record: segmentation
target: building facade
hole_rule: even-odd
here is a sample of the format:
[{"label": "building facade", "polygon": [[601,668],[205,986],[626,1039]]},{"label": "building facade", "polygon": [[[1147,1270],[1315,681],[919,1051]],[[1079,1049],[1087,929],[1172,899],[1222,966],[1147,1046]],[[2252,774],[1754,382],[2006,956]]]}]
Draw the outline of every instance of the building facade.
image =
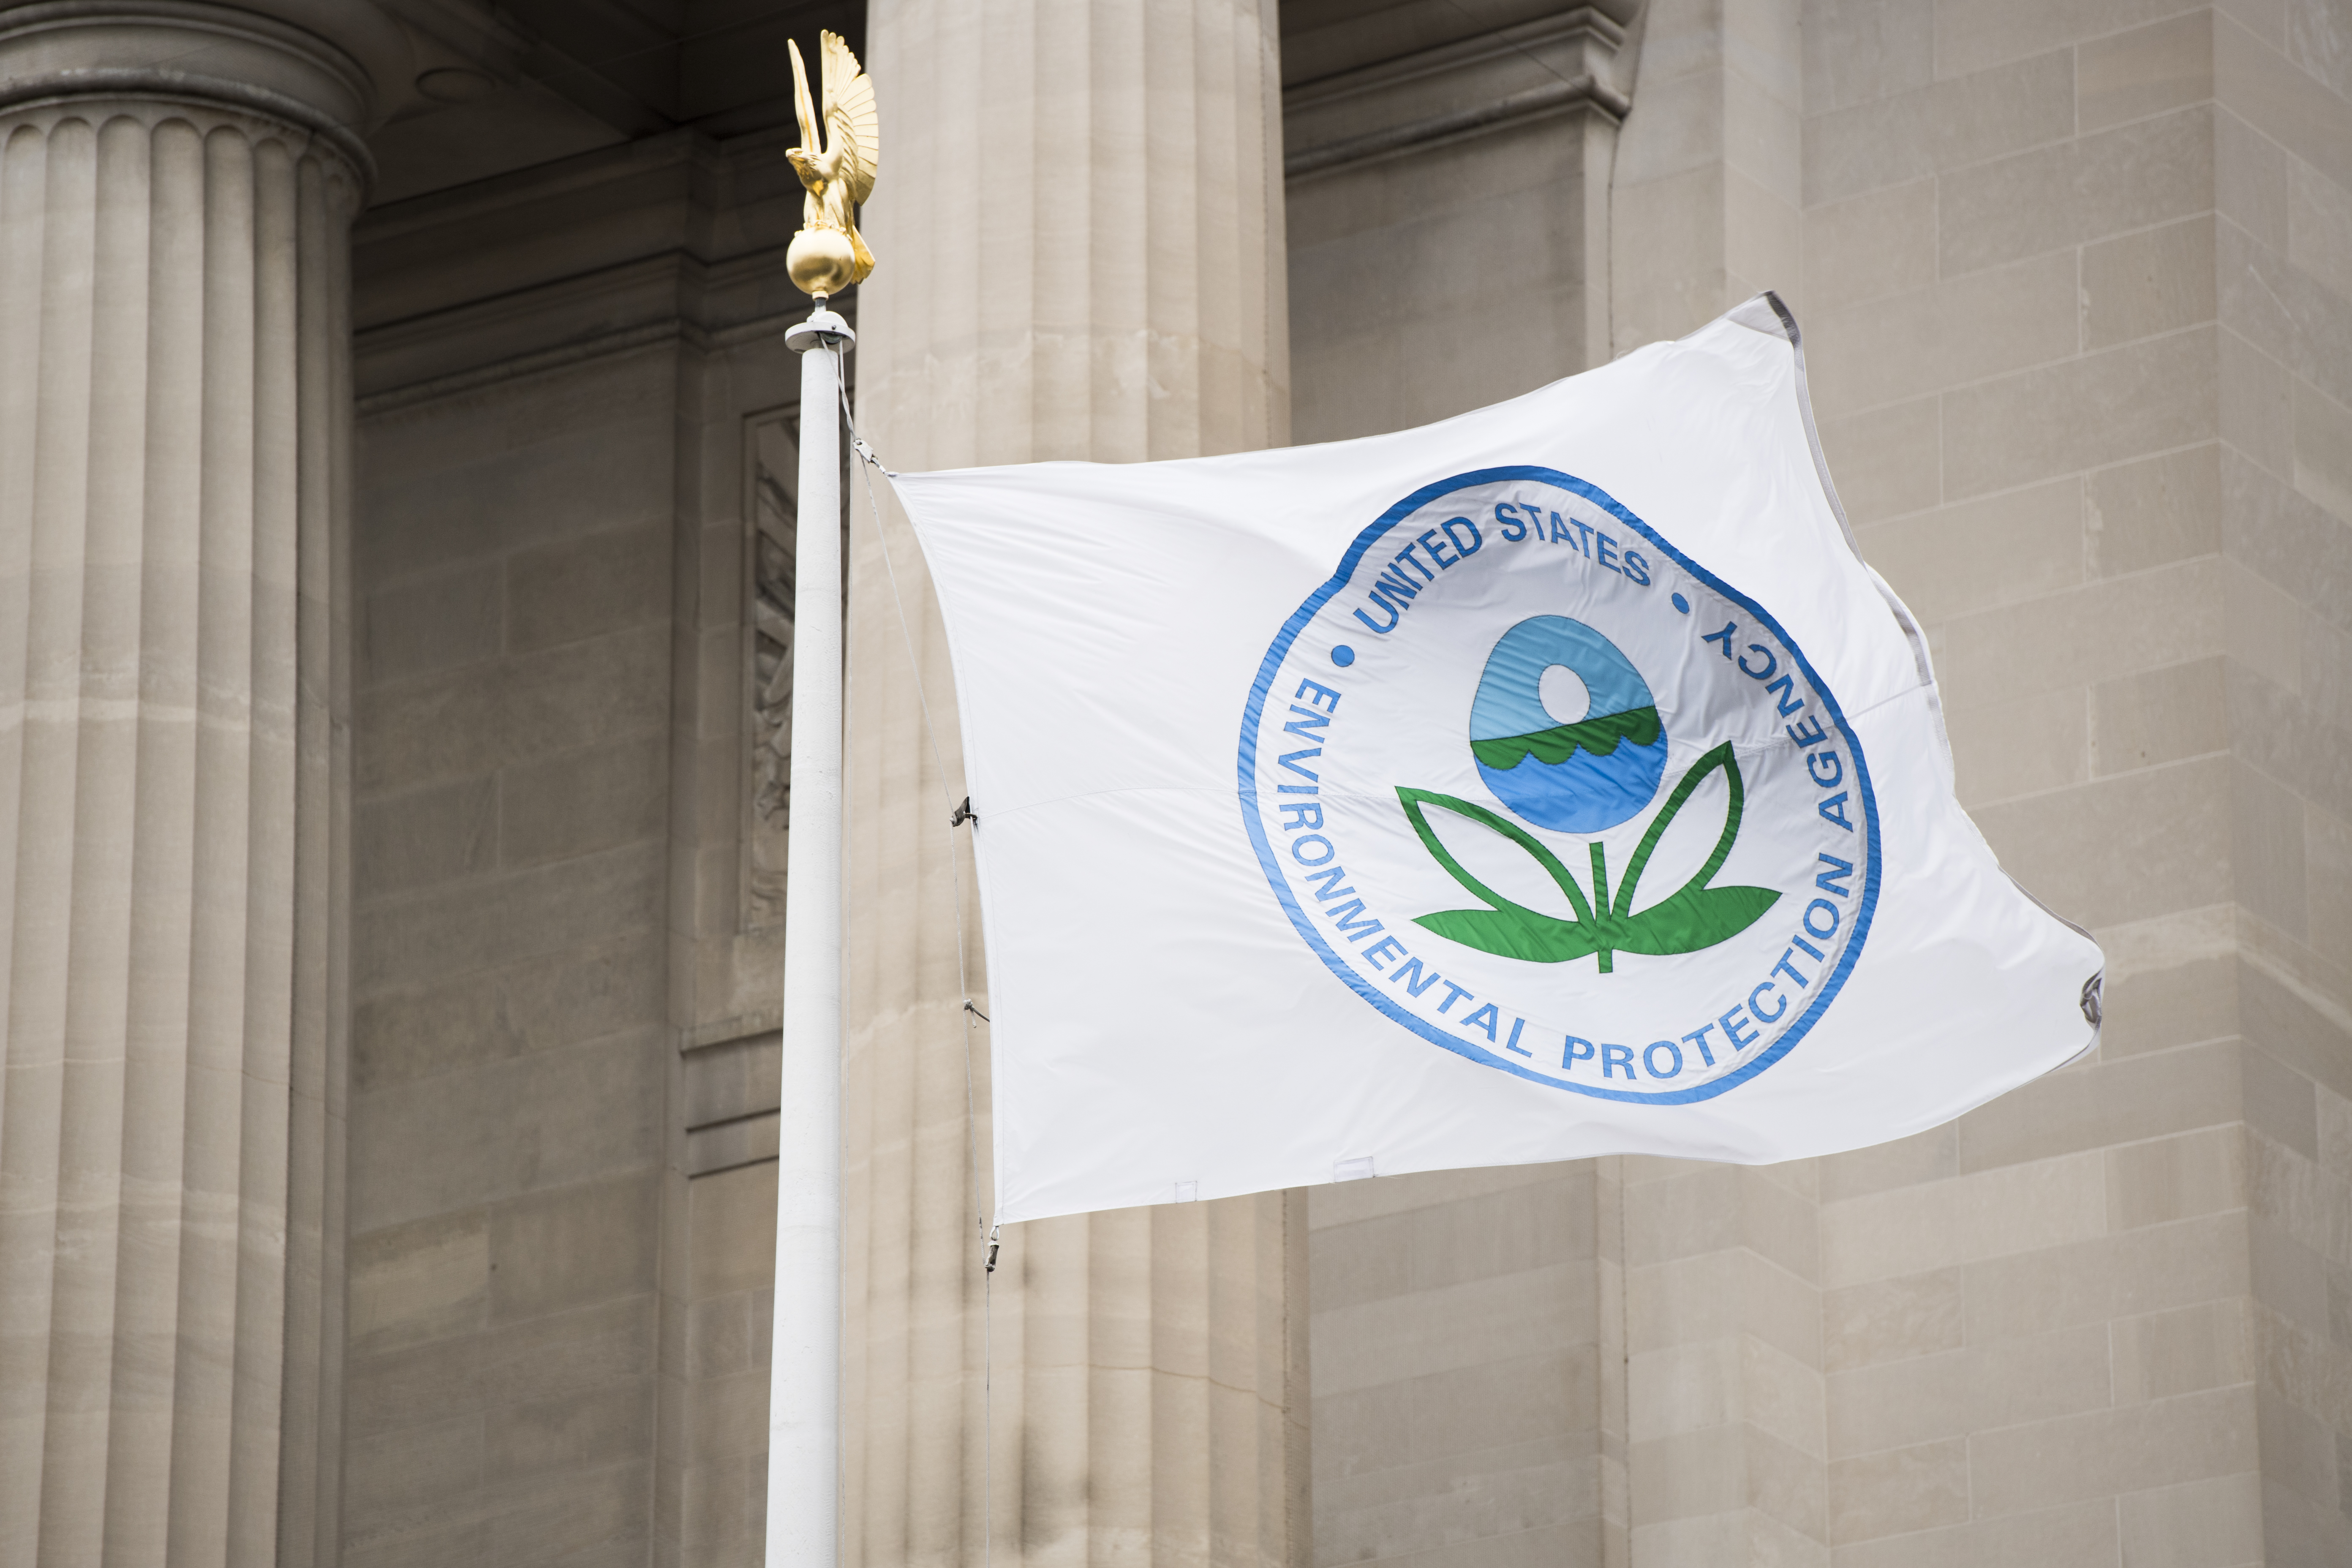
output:
[{"label": "building facade", "polygon": [[2352,1563],[2352,11],[2312,0],[24,0],[0,8],[0,829],[8,1033],[0,1092],[0,1564],[740,1565],[761,1553],[800,410],[783,247],[801,218],[783,39],[844,31],[877,76],[886,141],[852,367],[859,426],[893,468],[1188,456],[1391,431],[1482,405],[1691,329],[1767,286],[1797,311],[1824,446],[1864,552],[1930,630],[1964,802],[2013,874],[2107,951],[2106,1030],[2096,1054],[1927,1135],[1771,1169],[1628,1159],[1427,1175],[1013,1226],[986,1276],[987,992],[943,640],[918,552],[888,496],[850,486],[844,1561],[859,1567],[1127,1563],[1214,1567],[2230,1567]]}]

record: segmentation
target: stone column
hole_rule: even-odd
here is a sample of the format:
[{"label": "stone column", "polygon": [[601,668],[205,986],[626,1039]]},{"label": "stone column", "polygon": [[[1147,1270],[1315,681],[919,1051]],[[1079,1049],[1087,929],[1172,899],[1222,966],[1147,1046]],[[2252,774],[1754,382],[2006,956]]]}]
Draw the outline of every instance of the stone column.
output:
[{"label": "stone column", "polygon": [[1638,64],[1627,87],[1633,103],[1617,141],[1612,182],[1610,318],[1613,344],[1606,358],[1692,331],[1762,289],[1775,289],[1804,320],[1803,182],[1806,169],[1802,123],[1806,45],[1798,8],[1771,0],[1645,0]]},{"label": "stone column", "polygon": [[[954,901],[961,893],[973,987],[986,1008],[969,851],[948,816],[961,789],[951,676],[930,590],[900,517],[880,537],[853,489],[847,859],[845,1563],[979,1563],[992,1511],[995,1563],[1307,1563],[1304,1204],[1285,1194],[1036,1222],[1009,1228],[992,1300],[992,1443],[982,1444],[982,1279],[976,1219],[988,1192],[986,1030],[974,1031],[979,1186],[968,1177],[965,1057]],[[906,469],[1059,458],[1134,461],[1246,449],[1287,440],[1287,379],[1276,28],[1272,0],[1036,0],[982,9],[947,0],[882,0],[870,10],[871,62],[888,129],[889,158],[866,222],[880,266],[859,293],[859,398],[865,429],[889,464]],[[887,542],[911,630],[912,665],[881,552]],[[917,669],[942,760],[925,738]]]},{"label": "stone column", "polygon": [[[1827,1389],[1822,1350],[1821,1162],[1749,1168],[1630,1155],[1601,1162],[1603,1194],[1614,1188],[1617,1208],[1601,1218],[1616,1253],[1602,1261],[1604,1367],[1614,1380],[1603,1422],[1619,1422],[1624,1468],[1606,1544],[1643,1568],[1827,1562],[1832,1543]],[[1690,331],[1762,288],[1777,289],[1804,320],[1811,350],[1814,319],[1805,315],[1801,114],[1808,43],[1796,8],[1759,0],[1649,0],[1643,14],[1639,62],[1616,152],[1612,195],[1611,313],[1614,354]]]},{"label": "stone column", "polygon": [[328,1372],[340,1341],[338,1269],[344,670],[341,644],[348,408],[344,234],[359,196],[366,79],[341,49],[286,24],[213,5],[26,5],[0,13],[0,986],[7,1024],[0,1095],[0,1563],[247,1564],[312,1562],[333,1529],[335,1421]]}]

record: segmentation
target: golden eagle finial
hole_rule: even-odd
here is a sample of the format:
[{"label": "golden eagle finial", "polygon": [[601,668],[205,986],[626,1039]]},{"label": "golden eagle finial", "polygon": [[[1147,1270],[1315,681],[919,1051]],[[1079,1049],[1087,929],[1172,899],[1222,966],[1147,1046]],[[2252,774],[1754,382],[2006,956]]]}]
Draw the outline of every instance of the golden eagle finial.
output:
[{"label": "golden eagle finial", "polygon": [[805,189],[803,224],[788,249],[787,268],[795,285],[818,299],[840,292],[869,275],[875,260],[855,226],[856,208],[870,196],[878,163],[878,120],[871,80],[840,35],[821,32],[823,115],[821,123],[812,101],[805,68],[796,43],[789,43],[802,143],[787,153]]}]

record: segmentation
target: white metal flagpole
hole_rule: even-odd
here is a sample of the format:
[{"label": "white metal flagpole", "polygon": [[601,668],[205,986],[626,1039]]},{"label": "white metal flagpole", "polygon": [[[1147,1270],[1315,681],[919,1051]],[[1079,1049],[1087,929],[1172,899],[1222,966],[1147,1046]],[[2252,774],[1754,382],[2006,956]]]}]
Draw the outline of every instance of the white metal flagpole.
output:
[{"label": "white metal flagpole", "polygon": [[777,1222],[765,1538],[765,1568],[837,1568],[841,1321],[840,1110],[844,696],[841,466],[842,353],[855,336],[826,301],[869,274],[874,259],[855,228],[856,208],[871,195],[880,141],[872,85],[841,36],[821,33],[823,119],[818,118],[797,44],[789,44],[802,144],[787,153],[804,190],[803,219],[784,258],[793,282],[815,300],[811,317],[786,332],[787,346],[802,355],[785,945],[783,973]]},{"label": "white metal flagpole", "polygon": [[839,419],[842,352],[855,336],[820,295],[811,317],[787,333],[787,343],[802,354],[788,870],[782,1011],[777,1225],[770,1406],[765,1561],[767,1568],[836,1568],[840,1331],[839,1100],[841,1023],[843,655]]}]

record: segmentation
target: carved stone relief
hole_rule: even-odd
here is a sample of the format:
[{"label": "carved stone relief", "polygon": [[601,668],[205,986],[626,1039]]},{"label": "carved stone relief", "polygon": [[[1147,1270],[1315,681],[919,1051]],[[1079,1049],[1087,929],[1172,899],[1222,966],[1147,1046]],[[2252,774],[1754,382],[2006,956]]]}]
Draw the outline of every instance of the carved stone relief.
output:
[{"label": "carved stone relief", "polygon": [[763,416],[750,429],[748,472],[751,596],[749,641],[752,781],[748,841],[745,922],[750,930],[777,927],[783,921],[789,813],[794,584],[794,535],[798,458],[787,416]]}]

